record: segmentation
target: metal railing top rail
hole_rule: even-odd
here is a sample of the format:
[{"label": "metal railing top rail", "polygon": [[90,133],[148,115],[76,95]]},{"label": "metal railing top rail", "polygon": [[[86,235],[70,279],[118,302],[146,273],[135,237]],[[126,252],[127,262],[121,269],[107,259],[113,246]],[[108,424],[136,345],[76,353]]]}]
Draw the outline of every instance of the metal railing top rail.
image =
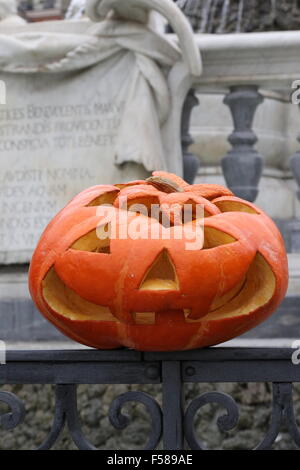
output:
[{"label": "metal railing top rail", "polygon": [[140,352],[124,349],[108,351],[92,350],[8,351],[6,357],[6,364],[0,367],[0,384],[44,383],[51,384],[119,384],[158,383],[162,382],[162,364],[176,361],[180,365],[182,382],[189,382],[300,382],[300,368],[293,364],[292,357],[294,350],[289,348],[209,348],[197,350],[172,352]]},{"label": "metal railing top rail", "polygon": [[7,350],[6,357],[7,363],[14,362],[39,362],[47,360],[51,360],[59,362],[72,362],[76,361],[83,362],[112,362],[116,361],[123,362],[136,362],[143,361],[147,362],[155,360],[164,361],[181,361],[186,360],[213,361],[243,361],[254,360],[289,361],[294,351],[294,348],[284,347],[275,348],[271,347],[246,347],[242,346],[236,347],[226,347],[217,346],[206,348],[181,351],[151,352],[142,352],[124,348],[108,350],[86,349],[70,349],[36,350],[30,349],[16,350],[12,349]]},{"label": "metal railing top rail", "polygon": [[[295,349],[286,348],[220,348],[177,352],[154,352],[142,353],[125,349],[110,351],[84,350],[28,351],[7,351],[6,364],[0,365],[0,384],[55,384],[55,409],[52,427],[44,442],[39,445],[38,450],[53,448],[63,428],[67,426],[73,441],[79,449],[97,449],[83,433],[78,410],[76,384],[162,384],[162,406],[157,402],[155,398],[142,391],[129,391],[120,395],[114,399],[110,407],[109,416],[111,424],[118,429],[124,429],[129,423],[128,417],[122,414],[122,409],[129,401],[144,405],[151,418],[151,431],[144,449],[155,449],[163,435],[164,448],[168,450],[184,449],[184,439],[191,449],[205,449],[204,444],[197,437],[194,423],[194,419],[198,411],[207,404],[216,404],[226,409],[226,414],[218,418],[217,424],[221,431],[231,430],[237,425],[239,417],[239,406],[230,395],[217,391],[201,394],[184,407],[184,382],[273,382],[273,396],[271,418],[269,428],[265,436],[255,449],[266,449],[272,446],[280,431],[284,421],[294,442],[300,448],[300,432],[294,415],[292,382],[300,382],[300,367],[292,360]],[[16,427],[23,421],[25,414],[25,404],[13,393],[0,390],[0,401],[8,405],[10,411],[0,416],[0,427],[7,431]]]}]

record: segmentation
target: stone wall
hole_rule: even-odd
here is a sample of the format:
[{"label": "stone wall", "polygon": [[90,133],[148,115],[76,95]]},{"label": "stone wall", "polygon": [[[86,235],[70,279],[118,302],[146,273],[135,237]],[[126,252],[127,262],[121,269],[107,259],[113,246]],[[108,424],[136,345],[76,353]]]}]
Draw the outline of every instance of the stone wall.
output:
[{"label": "stone wall", "polygon": [[[237,428],[229,432],[219,432],[216,424],[218,416],[224,414],[224,410],[216,406],[206,406],[197,414],[196,423],[199,438],[211,449],[250,449],[254,447],[261,441],[268,429],[271,407],[271,384],[244,384],[188,384],[184,387],[187,403],[201,393],[213,391],[222,391],[233,396],[240,408],[240,419]],[[109,450],[113,449],[122,450],[141,449],[149,436],[150,426],[150,421],[144,408],[140,405],[128,405],[127,411],[132,420],[129,426],[123,431],[114,430],[107,417],[110,404],[115,397],[129,390],[142,390],[154,396],[161,404],[161,385],[155,385],[140,386],[134,385],[130,386],[80,385],[78,389],[80,416],[84,424],[83,429],[86,435],[98,448]],[[45,438],[50,429],[53,417],[54,403],[53,387],[48,385],[1,386],[0,390],[15,392],[26,404],[26,414],[24,422],[14,430],[7,432],[0,429],[0,450],[31,449],[40,444]],[[278,449],[295,449],[284,426],[273,448]],[[56,445],[55,449],[76,449],[67,433],[63,432]],[[295,385],[294,396],[295,413],[299,418],[300,410],[300,385]],[[0,404],[0,413],[8,411],[6,406]],[[159,448],[163,448],[161,442]]]}]

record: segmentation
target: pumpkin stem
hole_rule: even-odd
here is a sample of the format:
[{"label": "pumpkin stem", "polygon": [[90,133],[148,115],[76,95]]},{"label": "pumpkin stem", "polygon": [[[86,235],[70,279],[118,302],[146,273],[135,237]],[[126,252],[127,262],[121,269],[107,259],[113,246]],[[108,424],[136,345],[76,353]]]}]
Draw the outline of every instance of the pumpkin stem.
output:
[{"label": "pumpkin stem", "polygon": [[179,192],[183,192],[185,187],[189,185],[183,180],[183,179],[174,174],[161,171],[156,171],[152,173],[152,176],[147,179],[146,182],[152,185],[162,192],[168,193]]}]

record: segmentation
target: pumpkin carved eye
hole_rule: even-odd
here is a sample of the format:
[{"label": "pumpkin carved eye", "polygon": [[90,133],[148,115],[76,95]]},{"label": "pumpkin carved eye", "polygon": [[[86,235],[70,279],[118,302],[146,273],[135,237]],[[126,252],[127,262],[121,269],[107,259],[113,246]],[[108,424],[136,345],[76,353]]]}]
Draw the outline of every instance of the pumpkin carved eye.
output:
[{"label": "pumpkin carved eye", "polygon": [[214,228],[205,226],[204,229],[204,241],[203,248],[206,249],[214,248],[219,246],[228,244],[233,243],[237,241],[237,239],[236,239],[227,233]]},{"label": "pumpkin carved eye", "polygon": [[[109,223],[105,225],[101,226],[96,229],[91,231],[76,241],[71,247],[72,250],[87,251],[97,253],[101,253],[110,254],[110,236],[109,236],[111,228]],[[104,237],[102,238],[99,237],[100,232],[103,232]]]},{"label": "pumpkin carved eye", "polygon": [[118,189],[114,191],[108,192],[101,195],[97,197],[87,204],[86,207],[91,207],[103,205],[113,205],[119,193]]},{"label": "pumpkin carved eye", "polygon": [[248,213],[249,214],[260,214],[260,213],[252,204],[245,201],[240,200],[237,198],[232,197],[231,199],[221,198],[213,201],[214,205],[215,205],[219,208],[221,212],[235,212],[235,211]]}]

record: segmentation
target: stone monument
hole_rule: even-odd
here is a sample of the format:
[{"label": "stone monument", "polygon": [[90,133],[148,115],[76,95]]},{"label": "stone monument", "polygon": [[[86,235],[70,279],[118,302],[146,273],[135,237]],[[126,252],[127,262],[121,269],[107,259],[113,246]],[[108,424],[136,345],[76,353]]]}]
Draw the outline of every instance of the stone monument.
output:
[{"label": "stone monument", "polygon": [[[96,184],[117,182],[144,177],[153,169],[163,169],[182,174],[182,152],[180,138],[181,113],[187,92],[196,77],[201,74],[201,59],[189,23],[171,0],[89,0],[85,11],[92,21],[58,21],[30,24],[15,28],[8,25],[0,31],[0,79],[7,87],[7,105],[0,105],[0,205],[1,209],[0,240],[0,263],[4,266],[0,272],[0,324],[4,324],[3,315],[7,313],[7,306],[16,305],[16,297],[27,298],[25,270],[39,236],[50,219],[76,194],[85,188]],[[168,20],[177,34],[179,47],[149,25],[149,13],[154,9]],[[22,301],[13,311],[20,322],[24,312]],[[23,277],[19,275],[21,268],[9,266],[25,264]],[[15,284],[21,280],[22,286],[16,294]],[[18,339],[18,330],[13,336]]]},{"label": "stone monument", "polygon": [[67,20],[70,19],[80,19],[84,17],[85,17],[85,12],[86,0],[71,0],[71,2],[66,13],[65,17]]},{"label": "stone monument", "polygon": [[17,8],[16,1],[14,0],[0,0],[0,29],[2,26],[9,25],[13,26],[21,25],[26,23],[26,21],[17,14]]}]

